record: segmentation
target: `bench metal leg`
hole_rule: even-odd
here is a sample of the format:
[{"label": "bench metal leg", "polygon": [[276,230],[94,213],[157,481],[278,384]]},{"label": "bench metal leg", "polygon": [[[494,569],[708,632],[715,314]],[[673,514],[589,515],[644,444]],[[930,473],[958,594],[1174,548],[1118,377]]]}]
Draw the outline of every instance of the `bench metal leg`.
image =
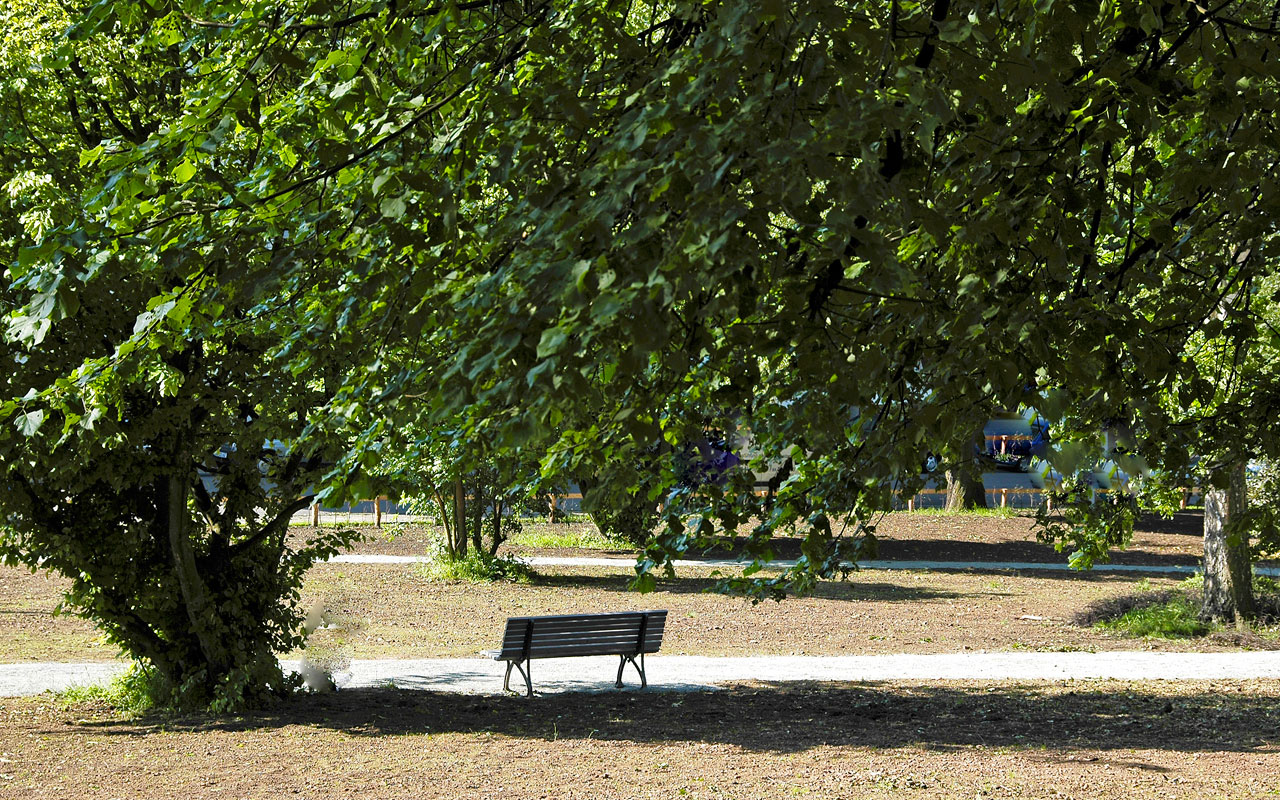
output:
[{"label": "bench metal leg", "polygon": [[526,696],[532,696],[532,689],[529,665],[528,661],[523,662],[524,666],[520,663],[512,660],[507,661],[507,667],[504,679],[504,691],[515,693],[509,686],[509,679],[513,667],[517,669],[524,678],[526,682],[527,691]]},{"label": "bench metal leg", "polygon": [[617,677],[615,684],[615,688],[623,688],[622,676],[626,663],[630,662],[635,667],[641,678],[641,688],[647,687],[647,680],[644,668],[644,654],[640,653],[638,663],[635,657],[630,655],[620,655],[620,662]]}]

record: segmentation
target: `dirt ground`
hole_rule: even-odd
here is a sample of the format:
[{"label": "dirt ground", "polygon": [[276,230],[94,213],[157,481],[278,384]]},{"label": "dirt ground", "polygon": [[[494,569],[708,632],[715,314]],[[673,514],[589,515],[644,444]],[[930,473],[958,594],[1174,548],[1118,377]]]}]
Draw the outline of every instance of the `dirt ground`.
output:
[{"label": "dirt ground", "polygon": [[[992,650],[1223,650],[1243,646],[1272,649],[1275,642],[1255,635],[1241,641],[1236,634],[1192,640],[1130,639],[1073,623],[1093,603],[1120,595],[1175,586],[1174,579],[1102,575],[864,571],[847,581],[825,583],[814,596],[752,605],[745,600],[703,592],[713,583],[709,578],[688,576],[660,583],[657,592],[643,596],[627,590],[627,576],[596,569],[541,569],[541,578],[531,585],[505,583],[484,587],[426,582],[412,565],[340,565],[317,566],[306,585],[305,599],[329,610],[338,629],[317,633],[312,648],[334,648],[356,658],[466,656],[497,645],[496,638],[508,616],[658,608],[669,609],[663,653],[699,655],[847,655],[893,653],[937,653]],[[378,598],[395,598],[395,602],[379,604]]]},{"label": "dirt ground", "polygon": [[[1229,633],[1193,640],[1130,639],[1075,623],[1093,605],[1119,596],[1171,588],[1179,582],[1173,577],[1063,571],[1027,572],[861,571],[844,581],[825,582],[813,596],[752,605],[744,600],[710,593],[712,569],[682,568],[676,580],[660,580],[657,592],[644,596],[628,590],[628,571],[599,568],[541,568],[531,584],[500,583],[486,586],[428,581],[416,564],[319,564],[310,571],[302,602],[325,610],[330,627],[313,635],[308,654],[317,659],[466,657],[493,646],[508,616],[652,608],[669,609],[665,653],[701,655],[934,653],[1005,650],[1185,650],[1276,649],[1277,630],[1261,635]],[[115,654],[82,619],[52,616],[63,582],[47,575],[0,567],[0,662],[111,660]],[[886,558],[1063,561],[1063,556],[1033,542],[1030,519],[895,513],[880,526]],[[1131,563],[1194,563],[1199,517],[1185,519],[1141,526],[1125,558]],[[420,527],[372,533],[354,552],[424,553],[432,531]],[[535,552],[600,555],[601,550],[563,550]]]},{"label": "dirt ground", "polygon": [[[257,714],[229,719],[151,715],[131,720],[96,702],[64,706],[52,697],[0,698],[0,798],[58,798],[375,798],[779,798],[1260,798],[1280,794],[1280,681],[1152,682],[1083,681],[1008,685],[980,683],[743,684],[716,692],[681,694],[633,690],[538,697],[464,696],[382,688],[297,697]],[[312,569],[303,601],[325,608],[331,627],[314,635],[306,654],[320,661],[345,658],[467,656],[494,645],[508,615],[664,607],[670,611],[663,653],[705,655],[931,653],[988,650],[1207,650],[1274,648],[1274,633],[1180,641],[1127,639],[1074,623],[1091,605],[1119,596],[1167,589],[1178,583],[1171,577],[1072,572],[862,571],[845,582],[825,582],[814,596],[759,604],[703,592],[713,582],[710,568],[687,568],[647,596],[628,591],[626,570],[542,568],[533,583],[481,585],[428,582],[417,565],[326,564]],[[884,559],[1063,561],[1063,556],[1034,541],[1028,519],[896,514],[880,525]],[[51,616],[63,582],[49,576],[0,567],[0,661],[106,660],[114,656],[82,619]],[[1198,516],[1187,515],[1168,524],[1145,524],[1117,562],[1195,564],[1200,545]],[[421,527],[377,532],[355,552],[425,553],[432,531]],[[540,550],[536,553],[601,555],[601,550]]]},{"label": "dirt ground", "polygon": [[298,698],[259,714],[231,719],[145,717],[128,721],[95,704],[63,707],[48,698],[0,699],[0,798],[182,798],[500,798],[781,798],[1262,798],[1280,791],[1280,688],[1276,683],[1202,682],[1076,682],[1056,685],[901,684],[741,685],[725,691],[675,695],[655,692],[556,695],[538,698],[449,696],[418,691],[368,690]]},{"label": "dirt ground", "polygon": [[[1028,515],[1010,517],[901,512],[887,515],[877,524],[881,560],[897,560],[1066,562],[1067,555],[1035,540],[1034,518]],[[1202,513],[1187,510],[1167,520],[1152,516],[1142,519],[1137,525],[1129,548],[1112,552],[1113,564],[1196,565],[1202,556]],[[429,551],[440,530],[426,525],[389,525],[380,530],[368,525],[366,538],[351,549],[353,553],[401,555],[420,555]],[[500,551],[520,555],[632,555],[634,551],[624,549],[608,551],[567,548],[537,549],[508,544]],[[795,558],[799,552],[799,539],[780,536],[774,540],[778,558]],[[572,530],[594,529],[589,523],[575,522],[545,528]],[[304,538],[308,528],[294,530],[294,537]],[[715,552],[708,555],[724,557],[733,553]],[[702,554],[690,553],[691,559]]]}]

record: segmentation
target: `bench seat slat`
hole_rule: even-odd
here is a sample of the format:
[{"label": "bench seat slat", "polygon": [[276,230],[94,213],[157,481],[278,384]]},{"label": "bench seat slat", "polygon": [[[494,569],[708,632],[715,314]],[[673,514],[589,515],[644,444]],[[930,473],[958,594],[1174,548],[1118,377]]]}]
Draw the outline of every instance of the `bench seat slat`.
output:
[{"label": "bench seat slat", "polygon": [[[629,645],[634,648],[640,640],[646,645],[656,645],[661,643],[662,637],[654,635],[646,635],[642,641],[633,633],[628,635],[592,636],[534,637],[529,643],[531,647],[548,646],[555,646],[597,643],[603,645],[616,643]],[[522,639],[503,643],[502,647],[503,651],[514,651],[523,649],[526,645]]]},{"label": "bench seat slat", "polygon": [[[545,643],[566,643],[582,641],[624,641],[635,642],[639,639],[637,631],[585,635],[578,633],[571,633],[549,636],[533,635],[532,644]],[[525,646],[524,637],[514,637],[503,641],[503,649],[517,648]],[[644,641],[660,641],[662,636],[646,633]]]},{"label": "bench seat slat", "polygon": [[[599,656],[640,655],[632,648],[623,647],[609,648],[579,648],[568,647],[564,648],[544,648],[531,651],[530,658],[539,659],[590,656]],[[648,654],[659,652],[656,648],[641,651]],[[520,658],[520,653],[513,653],[511,657]]]},{"label": "bench seat slat", "polygon": [[[639,626],[634,625],[623,628],[589,629],[584,628],[551,630],[545,630],[537,626],[533,627],[533,635],[538,638],[561,638],[571,636],[587,637],[594,636],[627,636],[636,637],[640,632]],[[525,635],[525,631],[517,630],[504,637],[504,641],[522,641]],[[660,632],[662,628],[655,628],[655,632]],[[648,627],[645,635],[649,635]]]},{"label": "bench seat slat", "polygon": [[[607,655],[629,655],[652,654],[659,651],[659,647],[655,645],[648,645],[638,651],[632,646],[620,646],[611,648],[587,647],[559,647],[537,648],[531,649],[529,655],[530,659],[550,658],[574,656]],[[523,660],[523,650],[512,650],[510,651],[495,651],[497,660]]]},{"label": "bench seat slat", "polygon": [[[602,639],[573,639],[551,640],[536,640],[530,643],[530,652],[536,652],[542,648],[550,647],[619,648],[629,651],[636,651],[638,642],[637,637],[629,637]],[[524,651],[524,645],[521,641],[501,647],[503,653],[518,654]],[[641,650],[660,647],[661,639],[654,637],[646,637],[640,645]]]},{"label": "bench seat slat", "polygon": [[[634,637],[627,639],[595,640],[576,640],[549,642],[533,642],[528,650],[531,656],[536,657],[539,652],[549,649],[566,649],[599,650],[603,652],[635,652],[651,649],[657,649],[661,642],[647,639],[637,649],[637,642]],[[523,646],[515,646],[508,648],[502,648],[504,653],[518,655],[524,652]]]},{"label": "bench seat slat", "polygon": [[[622,619],[544,622],[537,620],[513,623],[507,628],[508,633],[523,632],[528,624],[533,624],[535,630],[548,633],[559,631],[576,630],[594,631],[617,630],[638,630],[642,619],[638,616]],[[657,620],[650,620],[648,625],[657,624]]]},{"label": "bench seat slat", "polygon": [[637,611],[559,615],[512,617],[508,619],[508,624],[522,623],[529,620],[533,620],[540,624],[564,621],[581,621],[606,620],[612,618],[636,618],[647,614],[651,620],[655,619],[659,616],[665,616],[667,612],[663,610],[645,610]]}]

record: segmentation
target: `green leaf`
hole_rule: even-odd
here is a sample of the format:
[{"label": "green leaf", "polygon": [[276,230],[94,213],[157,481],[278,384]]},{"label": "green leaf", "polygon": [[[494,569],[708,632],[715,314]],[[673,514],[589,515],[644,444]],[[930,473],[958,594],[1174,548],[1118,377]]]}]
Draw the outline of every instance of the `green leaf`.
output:
[{"label": "green leaf", "polygon": [[541,359],[558,353],[562,350],[564,345],[568,338],[565,332],[558,328],[555,327],[544,330],[537,348],[537,357]]},{"label": "green leaf", "polygon": [[184,160],[175,167],[171,173],[176,181],[180,183],[185,183],[191,180],[195,176],[197,169],[195,165],[189,160]]},{"label": "green leaf", "polygon": [[378,207],[383,216],[395,219],[403,218],[407,210],[407,205],[403,196],[400,196],[383,199]]},{"label": "green leaf", "polygon": [[45,419],[45,411],[40,409],[20,415],[16,421],[16,428],[25,436],[30,437],[34,436],[41,426]]},{"label": "green leaf", "polygon": [[217,125],[209,131],[197,148],[202,152],[211,154],[215,152],[226,136],[235,127],[235,119],[233,115],[229,114],[223,116]]}]

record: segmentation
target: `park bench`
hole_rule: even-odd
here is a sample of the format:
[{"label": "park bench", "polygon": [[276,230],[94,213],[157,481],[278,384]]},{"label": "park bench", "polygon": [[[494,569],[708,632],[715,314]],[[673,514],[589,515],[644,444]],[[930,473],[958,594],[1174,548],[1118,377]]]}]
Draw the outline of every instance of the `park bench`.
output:
[{"label": "park bench", "polygon": [[526,681],[527,695],[532,695],[529,661],[533,659],[604,655],[619,655],[620,661],[615,686],[621,689],[623,670],[629,661],[640,675],[642,688],[648,686],[644,666],[644,654],[657,652],[661,644],[667,615],[667,610],[526,617],[508,618],[501,649],[483,652],[495,660],[508,662],[503,689],[510,692],[509,680],[512,669],[517,668]]}]

